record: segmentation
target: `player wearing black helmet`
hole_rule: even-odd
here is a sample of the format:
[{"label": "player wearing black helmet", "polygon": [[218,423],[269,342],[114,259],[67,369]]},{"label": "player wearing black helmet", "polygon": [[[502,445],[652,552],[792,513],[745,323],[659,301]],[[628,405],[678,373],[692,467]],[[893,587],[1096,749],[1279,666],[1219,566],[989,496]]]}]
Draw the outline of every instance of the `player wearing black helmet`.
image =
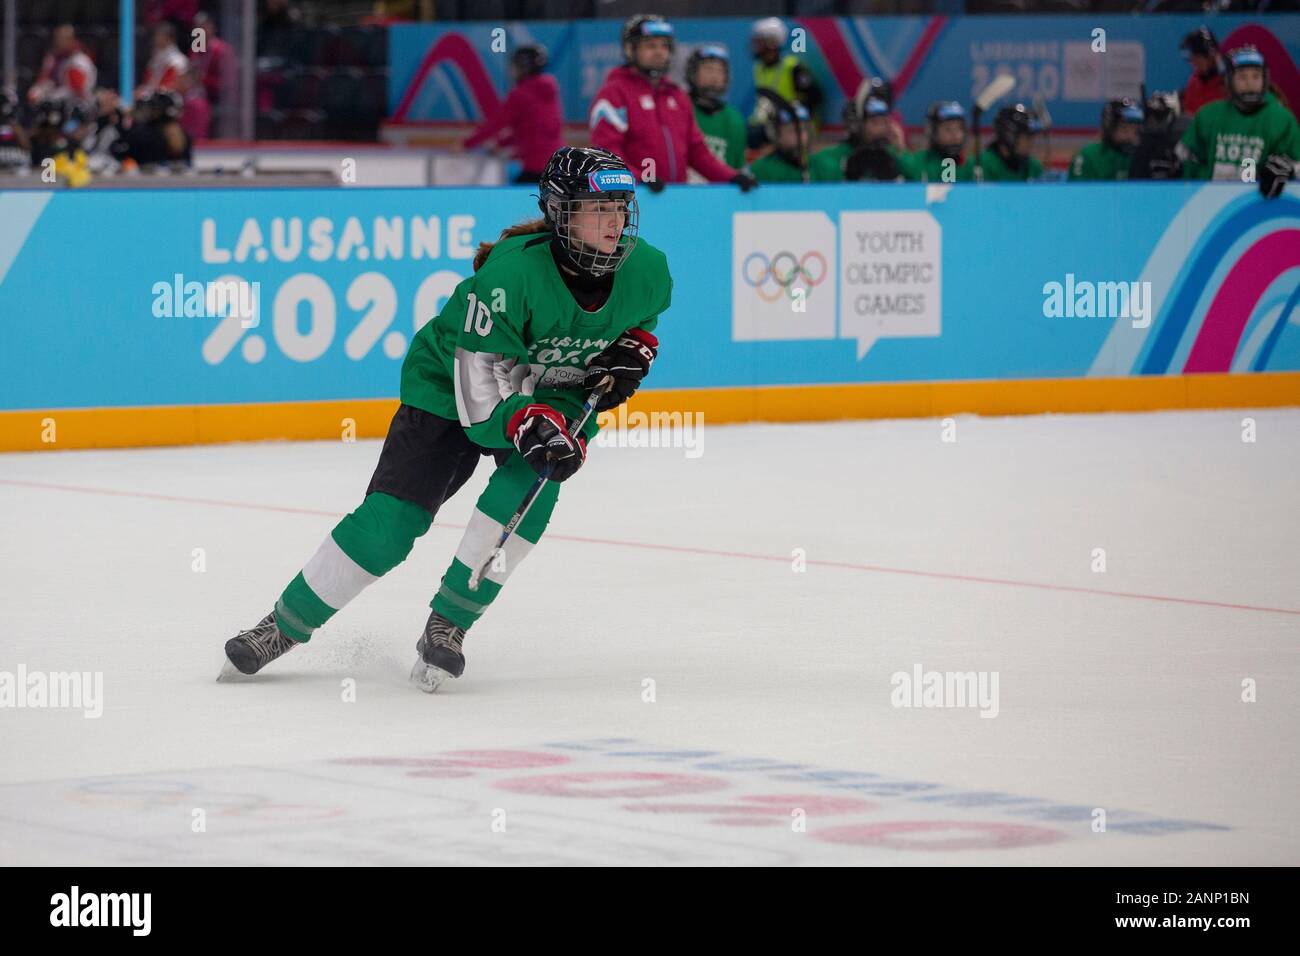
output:
[{"label": "player wearing black helmet", "polygon": [[1185,178],[1258,182],[1265,197],[1276,198],[1293,174],[1295,164],[1300,158],[1300,129],[1295,118],[1269,90],[1266,60],[1254,46],[1244,46],[1227,52],[1229,98],[1205,105],[1194,117],[1178,145]]},{"label": "player wearing black helmet", "polygon": [[1108,101],[1103,108],[1101,119],[1101,141],[1083,146],[1070,164],[1069,178],[1073,180],[1119,180],[1128,178],[1131,163],[1142,132],[1144,120],[1143,110],[1136,100],[1127,97]]},{"label": "player wearing black helmet", "polygon": [[1140,136],[1129,167],[1129,178],[1163,180],[1181,178],[1181,161],[1178,157],[1178,143],[1191,120],[1181,114],[1178,91],[1153,91],[1148,93],[1144,107],[1144,121]]},{"label": "player wearing black helmet", "polygon": [[759,94],[760,106],[755,115],[764,121],[767,141],[773,144],[772,151],[751,163],[751,171],[757,182],[809,182],[809,144],[811,136],[811,118],[809,112],[801,103],[788,101],[769,90],[760,90]]},{"label": "player wearing black helmet", "polygon": [[1024,104],[1018,103],[1001,108],[994,118],[994,143],[982,152],[976,161],[984,182],[1021,182],[1041,178],[1043,171],[1042,163],[1032,155],[1035,135],[1041,130],[1038,121]]},{"label": "player wearing black helmet", "polygon": [[900,160],[900,171],[906,180],[932,182],[964,182],[973,180],[973,172],[964,152],[967,129],[967,114],[961,104],[955,101],[938,101],[930,105],[926,113],[927,147],[903,155]]},{"label": "player wearing black helmet", "polygon": [[844,141],[818,151],[810,160],[810,180],[819,182],[850,181],[895,181],[901,178],[898,150],[894,147],[891,112],[887,102],[872,95],[873,87],[864,81],[855,100],[846,103],[842,115],[847,135]]},{"label": "player wearing black helmet", "polygon": [[710,151],[721,161],[731,167],[738,169],[744,166],[747,131],[745,117],[726,101],[730,80],[730,58],[726,48],[711,43],[694,49],[687,62],[685,75],[697,124]]},{"label": "player wearing black helmet", "polygon": [[[475,272],[458,285],[442,310],[415,335],[402,367],[399,405],[362,504],[339,522],[259,624],[227,641],[224,678],[252,674],[302,643],[366,587],[403,561],[442,505],[470,478],[481,455],[493,455],[497,465],[430,605],[431,612],[417,643],[418,659],[411,675],[418,688],[432,693],[446,677],[459,677],[465,668],[463,639],[545,531],[562,483],[579,471],[596,428],[595,416],[583,417],[598,388],[608,388],[595,410],[613,407],[633,395],[657,356],[658,341],[653,331],[670,302],[671,282],[664,255],[639,237],[635,176],[617,156],[602,149],[563,147],[555,153],[541,175],[538,203],[543,216],[507,229],[496,243],[482,243],[474,260]],[[540,475],[545,479],[531,505],[498,550],[501,534]],[[536,598],[539,612],[563,613],[566,604],[543,593]]]}]

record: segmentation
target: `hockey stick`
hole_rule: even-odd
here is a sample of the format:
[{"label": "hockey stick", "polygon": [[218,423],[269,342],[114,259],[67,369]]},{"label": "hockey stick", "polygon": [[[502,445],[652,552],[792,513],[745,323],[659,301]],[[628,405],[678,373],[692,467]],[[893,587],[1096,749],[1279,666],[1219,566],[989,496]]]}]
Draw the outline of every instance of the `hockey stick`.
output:
[{"label": "hockey stick", "polygon": [[974,176],[976,182],[983,182],[983,171],[980,161],[980,120],[985,111],[1014,87],[1015,79],[1011,74],[1003,73],[994,78],[977,96],[972,112],[972,123],[974,135]]},{"label": "hockey stick", "polygon": [[[476,569],[471,572],[468,583],[469,590],[476,591],[489,566],[527,514],[549,477],[553,469],[553,464],[548,464],[547,468],[535,480],[512,517],[504,527],[494,547]],[[612,376],[606,376],[591,393],[583,407],[583,414],[570,429],[570,435],[578,435],[594,411],[596,406],[613,385],[614,381]]]}]

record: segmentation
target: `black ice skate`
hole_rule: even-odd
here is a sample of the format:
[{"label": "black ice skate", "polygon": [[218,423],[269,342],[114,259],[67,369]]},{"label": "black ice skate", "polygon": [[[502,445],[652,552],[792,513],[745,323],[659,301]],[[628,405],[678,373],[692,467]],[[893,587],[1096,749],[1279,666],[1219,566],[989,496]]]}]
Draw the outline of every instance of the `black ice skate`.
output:
[{"label": "black ice skate", "polygon": [[415,649],[420,655],[411,672],[411,680],[418,688],[427,693],[434,693],[447,677],[458,678],[464,672],[465,660],[462,650],[465,631],[434,611],[430,616]]},{"label": "black ice skate", "polygon": [[266,665],[296,647],[299,643],[281,633],[275,623],[275,614],[274,610],[251,629],[241,632],[225,644],[226,659],[217,681],[255,674]]}]

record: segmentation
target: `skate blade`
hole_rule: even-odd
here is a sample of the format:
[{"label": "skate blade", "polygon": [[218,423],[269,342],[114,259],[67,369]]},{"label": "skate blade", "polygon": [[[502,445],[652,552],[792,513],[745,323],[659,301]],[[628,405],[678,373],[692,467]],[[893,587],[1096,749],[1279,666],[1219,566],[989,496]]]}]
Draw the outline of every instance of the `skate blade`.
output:
[{"label": "skate blade", "polygon": [[227,657],[223,663],[222,668],[216,679],[217,682],[235,682],[251,680],[254,675],[245,674],[237,669]]},{"label": "skate blade", "polygon": [[444,682],[450,676],[448,672],[438,667],[428,664],[421,659],[417,659],[410,675],[411,682],[423,692],[431,694],[437,691]]}]

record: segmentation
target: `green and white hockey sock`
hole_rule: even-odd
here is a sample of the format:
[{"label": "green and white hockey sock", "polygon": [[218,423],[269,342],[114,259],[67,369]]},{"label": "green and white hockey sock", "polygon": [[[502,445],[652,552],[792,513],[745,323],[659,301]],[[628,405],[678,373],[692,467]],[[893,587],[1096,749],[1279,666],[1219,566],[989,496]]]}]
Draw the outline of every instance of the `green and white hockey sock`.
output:
[{"label": "green and white hockey sock", "polygon": [[399,564],[408,556],[416,538],[426,533],[433,519],[424,508],[380,492],[367,495],[362,505],[341,520],[303,568],[283,591],[275,606],[276,623],[283,634],[304,643],[338,611],[369,585]]}]

